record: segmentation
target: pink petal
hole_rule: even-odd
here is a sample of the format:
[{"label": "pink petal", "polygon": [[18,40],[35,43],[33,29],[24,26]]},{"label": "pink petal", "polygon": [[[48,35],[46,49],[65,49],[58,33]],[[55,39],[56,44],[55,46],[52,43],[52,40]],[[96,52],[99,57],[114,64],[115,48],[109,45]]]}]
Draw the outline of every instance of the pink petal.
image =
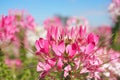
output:
[{"label": "pink petal", "polygon": [[82,26],[80,26],[79,31],[80,38],[81,37],[83,37],[85,35],[86,31],[86,27]]},{"label": "pink petal", "polygon": [[36,39],[35,46],[38,52],[40,49],[40,44],[38,39],[37,41]]},{"label": "pink petal", "polygon": [[62,41],[59,43],[59,47],[58,47],[60,52],[63,53],[64,53],[65,49],[65,46],[64,41]]},{"label": "pink petal", "polygon": [[48,53],[49,51],[49,45],[48,41],[41,38],[38,40],[36,40],[35,45],[38,53],[39,52]]},{"label": "pink petal", "polygon": [[63,66],[63,63],[61,58],[59,58],[58,61],[57,66],[59,70],[61,70]]},{"label": "pink petal", "polygon": [[89,43],[86,48],[86,49],[85,53],[88,54],[94,50],[95,44],[93,43]]},{"label": "pink petal", "polygon": [[75,49],[74,45],[67,45],[66,50],[66,51],[69,55],[70,58],[74,57],[75,53],[76,53],[76,49]]},{"label": "pink petal", "polygon": [[41,71],[40,78],[44,78],[47,74],[49,71],[43,71],[42,73]]},{"label": "pink petal", "polygon": [[62,54],[63,52],[64,54],[65,49],[65,45],[63,41],[61,42],[57,45],[53,44],[52,46],[53,50],[57,56],[61,56]]},{"label": "pink petal", "polygon": [[59,48],[57,45],[53,44],[52,47],[53,50],[57,56],[61,56],[61,52],[58,50]]},{"label": "pink petal", "polygon": [[88,43],[95,43],[95,45],[98,43],[99,37],[96,35],[92,33],[91,32],[88,36],[87,41],[88,39]]},{"label": "pink petal", "polygon": [[68,65],[63,69],[68,72],[69,71],[71,70],[71,66],[69,65]]},{"label": "pink petal", "polygon": [[76,59],[78,58],[74,59],[74,63],[75,63],[76,70],[79,68],[80,64],[80,59]]},{"label": "pink petal", "polygon": [[56,60],[50,59],[46,61],[48,61],[48,62],[52,67],[56,64]]},{"label": "pink petal", "polygon": [[52,67],[48,64],[45,64],[44,69],[45,71],[49,71],[51,68]]},{"label": "pink petal", "polygon": [[40,62],[37,64],[37,70],[38,72],[43,71],[44,71],[44,64]]},{"label": "pink petal", "polygon": [[69,75],[67,71],[64,71],[64,77],[67,77]]},{"label": "pink petal", "polygon": [[81,74],[84,73],[90,72],[85,68],[81,68],[83,69],[80,71]]}]

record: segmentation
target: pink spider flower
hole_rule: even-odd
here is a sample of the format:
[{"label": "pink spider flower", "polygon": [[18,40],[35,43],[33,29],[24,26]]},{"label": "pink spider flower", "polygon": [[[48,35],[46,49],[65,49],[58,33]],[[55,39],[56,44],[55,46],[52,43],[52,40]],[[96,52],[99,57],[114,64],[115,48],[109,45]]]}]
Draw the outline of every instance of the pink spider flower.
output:
[{"label": "pink spider flower", "polygon": [[[97,45],[99,40],[99,37],[93,33],[88,34],[87,35],[85,26],[81,26],[76,28],[67,29],[69,28],[57,27],[52,26],[47,29],[47,35],[46,39],[40,38],[38,41],[37,39],[35,44],[37,49],[36,51],[37,55],[43,59],[44,60],[40,60],[37,66],[37,71],[39,71],[41,72],[40,77],[43,77],[44,74],[44,78],[49,72],[50,71],[63,71],[64,73],[63,75],[65,78],[70,75],[69,72],[75,70],[79,70],[81,67],[80,74],[85,73],[89,73],[89,76],[93,74],[94,76],[91,77],[99,78],[99,77],[98,73],[102,71],[102,69],[100,67],[101,63],[102,65],[102,61],[98,56],[97,57],[95,53],[97,49]],[[47,68],[45,67],[46,65],[47,67]]]}]

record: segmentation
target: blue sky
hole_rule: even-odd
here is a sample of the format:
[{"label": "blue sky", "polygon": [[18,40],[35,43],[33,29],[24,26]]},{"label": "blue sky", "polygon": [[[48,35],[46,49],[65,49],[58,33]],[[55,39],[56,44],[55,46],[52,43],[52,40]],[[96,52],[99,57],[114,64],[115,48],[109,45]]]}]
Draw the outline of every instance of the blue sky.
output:
[{"label": "blue sky", "polygon": [[107,24],[110,25],[111,23],[110,17],[108,11],[108,6],[111,2],[111,0],[1,0],[0,3],[0,15],[5,14],[7,14],[9,9],[24,9],[28,11],[29,13],[33,15],[37,23],[42,23],[42,21],[46,19],[48,17],[50,17],[56,14],[59,14],[63,16],[83,16],[88,19],[89,23],[93,26],[98,26],[103,24]]}]

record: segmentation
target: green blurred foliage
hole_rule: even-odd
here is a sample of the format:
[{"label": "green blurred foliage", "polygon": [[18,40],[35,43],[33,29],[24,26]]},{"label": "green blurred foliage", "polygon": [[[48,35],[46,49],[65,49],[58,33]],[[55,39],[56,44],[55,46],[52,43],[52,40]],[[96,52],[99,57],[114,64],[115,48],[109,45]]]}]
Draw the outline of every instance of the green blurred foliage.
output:
[{"label": "green blurred foliage", "polygon": [[36,71],[37,59],[33,58],[29,58],[27,59],[22,63],[22,67],[20,68],[14,68],[16,67],[11,68],[7,66],[4,62],[5,61],[0,62],[0,80],[35,80],[39,75]]},{"label": "green blurred foliage", "polygon": [[116,50],[120,51],[120,16],[118,16],[117,20],[114,26],[113,27],[112,32],[113,34],[112,41],[113,39],[112,44],[112,48]]}]

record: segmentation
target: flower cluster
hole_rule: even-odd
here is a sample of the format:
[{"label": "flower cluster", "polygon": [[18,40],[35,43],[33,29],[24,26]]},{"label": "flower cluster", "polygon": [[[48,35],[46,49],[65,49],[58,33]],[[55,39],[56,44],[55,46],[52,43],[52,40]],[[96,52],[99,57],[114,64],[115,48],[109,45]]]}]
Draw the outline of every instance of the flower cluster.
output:
[{"label": "flower cluster", "polygon": [[[5,55],[6,58],[6,56],[9,57],[4,59],[5,63],[6,64],[11,67],[13,67],[13,65],[15,65],[20,66],[22,62],[19,58],[22,56],[20,55],[24,55],[25,57],[25,49],[29,47],[30,48],[28,40],[27,31],[31,31],[34,32],[35,30],[35,26],[36,24],[33,17],[29,14],[28,15],[25,11],[19,10],[10,10],[8,15],[4,16],[4,15],[1,16],[0,21],[0,49],[2,52],[0,52],[0,54],[4,53],[2,54]],[[12,55],[13,59],[10,58]],[[24,49],[24,53],[23,51]]]},{"label": "flower cluster", "polygon": [[13,41],[15,40],[17,36],[16,33],[20,32],[22,28],[23,29],[29,29],[34,30],[35,24],[34,19],[31,15],[27,14],[26,15],[24,11],[15,10],[17,11],[10,11],[8,15],[6,16],[3,15],[0,19],[0,41],[8,40]]},{"label": "flower cluster", "polygon": [[0,20],[0,40],[7,40],[5,39],[9,40],[13,40],[14,39],[14,35],[17,31],[18,33],[18,29],[17,29],[15,24],[13,23],[15,19],[15,17],[13,16],[2,16]]},{"label": "flower cluster", "polygon": [[117,17],[120,16],[120,0],[112,0],[112,2],[109,7],[109,11],[111,16],[114,21],[117,21]]},{"label": "flower cluster", "polygon": [[[62,28],[64,27],[49,27],[49,29],[47,31],[47,35],[46,39],[40,38],[38,41],[37,39],[35,45],[37,50],[36,53],[37,56],[38,54],[39,60],[37,67],[37,71],[42,73],[40,75],[41,78],[47,75],[51,71],[55,71],[53,72],[60,71],[64,73],[63,75],[65,79],[67,77],[73,74],[71,73],[75,73],[78,70],[80,74],[87,73],[88,73],[89,76],[93,78],[100,78],[98,74],[98,73],[102,71],[103,70],[99,67],[102,63],[101,59],[97,56],[93,53],[95,53],[97,49],[97,45],[98,43],[99,37],[93,33],[86,34],[86,27],[81,25],[80,27],[74,27],[70,29],[67,28],[69,27]],[[75,77],[74,75],[73,77]]]},{"label": "flower cluster", "polygon": [[105,64],[101,65],[102,69],[104,69],[103,73],[102,71],[102,76],[104,76],[103,79],[105,78],[109,80],[117,80],[117,79],[120,75],[120,65],[119,67],[120,63],[120,58],[119,60],[120,56],[120,52],[116,51],[112,49],[107,49],[107,47],[101,47],[103,48],[99,48],[96,52],[95,55],[96,53],[98,57],[99,55],[99,59],[100,57],[104,63]]}]

